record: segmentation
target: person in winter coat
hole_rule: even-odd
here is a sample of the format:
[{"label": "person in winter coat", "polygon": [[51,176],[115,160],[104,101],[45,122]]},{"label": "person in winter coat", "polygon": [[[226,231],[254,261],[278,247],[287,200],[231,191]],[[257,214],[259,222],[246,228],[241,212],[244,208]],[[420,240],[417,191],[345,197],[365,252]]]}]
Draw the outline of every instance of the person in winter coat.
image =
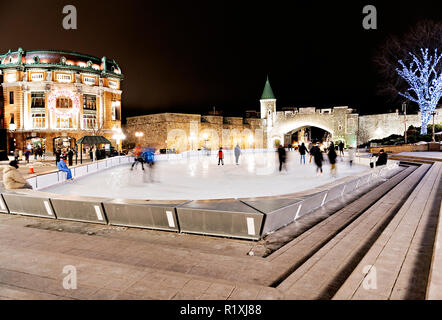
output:
[{"label": "person in winter coat", "polygon": [[57,166],[59,161],[60,161],[61,156],[61,152],[58,148],[56,152],[55,151],[56,160],[56,164]]},{"label": "person in winter coat", "polygon": [[5,188],[9,190],[18,189],[32,189],[32,187],[22,176],[18,170],[18,161],[14,160],[10,162],[8,167],[4,168],[3,173],[3,183]]},{"label": "person in winter coat", "polygon": [[388,156],[384,151],[385,150],[381,149],[377,160],[376,162],[376,166],[386,165],[387,164],[387,160]]},{"label": "person in winter coat", "polygon": [[234,153],[237,166],[239,163],[238,164],[239,157],[241,154],[241,150],[239,144],[237,144],[234,150]]},{"label": "person in winter coat", "polygon": [[281,145],[280,144],[277,151],[278,153],[279,160],[280,166],[279,164],[279,169],[280,173],[282,170],[283,165],[284,167],[287,172],[286,164],[285,166],[286,158],[286,152],[285,148]]},{"label": "person in winter coat", "polygon": [[57,162],[57,167],[59,170],[67,173],[67,180],[68,180],[72,179],[72,175],[71,171],[67,166],[65,161],[66,159],[66,157],[62,157],[58,163]]},{"label": "person in winter coat", "polygon": [[220,147],[218,154],[218,165],[220,165],[220,162],[223,166],[224,164],[224,160],[223,162],[224,156],[222,149],[224,148]]},{"label": "person in winter coat", "polygon": [[336,177],[336,170],[337,172],[336,165],[336,160],[337,156],[333,142],[332,142],[329,149],[328,155],[329,161],[331,165],[331,170],[330,172],[332,177]]},{"label": "person in winter coat", "polygon": [[29,162],[29,158],[31,153],[30,150],[26,150],[25,153],[25,159],[28,164]]},{"label": "person in winter coat", "polygon": [[343,157],[344,155],[344,148],[345,146],[343,141],[340,141],[340,143],[338,145],[340,156]]},{"label": "person in winter coat", "polygon": [[314,161],[317,167],[316,172],[318,176],[319,172],[321,175],[323,172],[322,168],[322,164],[323,158],[322,153],[319,148],[319,143],[316,143],[316,145],[312,147],[311,151],[310,152],[311,156],[315,157],[314,158]]},{"label": "person in winter coat", "polygon": [[298,150],[300,154],[300,163],[304,162],[305,165],[305,157],[306,151],[308,154],[308,151],[304,143],[304,141],[299,148],[299,150]]},{"label": "person in winter coat", "polygon": [[74,153],[72,149],[69,149],[68,156],[68,160],[69,166],[72,166],[73,164],[73,157]]},{"label": "person in winter coat", "polygon": [[15,161],[18,161],[19,159],[19,150],[17,149],[15,149],[14,153],[14,157]]}]

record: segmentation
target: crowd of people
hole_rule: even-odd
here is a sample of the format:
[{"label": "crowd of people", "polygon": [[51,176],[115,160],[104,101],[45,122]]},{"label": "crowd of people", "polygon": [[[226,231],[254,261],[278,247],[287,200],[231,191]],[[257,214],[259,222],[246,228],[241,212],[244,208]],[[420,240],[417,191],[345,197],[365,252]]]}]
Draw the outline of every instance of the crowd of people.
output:
[{"label": "crowd of people", "polygon": [[[325,148],[318,142],[314,144],[310,143],[308,148],[303,141],[297,148],[300,156],[300,165],[306,165],[306,153],[310,154],[310,158],[309,163],[314,162],[316,166],[316,174],[320,176],[323,172],[323,167],[324,158],[323,154],[326,154],[330,167],[330,175],[333,177],[337,177],[337,161],[338,155],[336,151],[338,151],[342,162],[343,161],[345,144],[342,140],[336,146],[334,142],[330,142],[329,146]],[[373,154],[372,156],[371,167],[385,165],[387,164],[387,155],[382,148],[379,154]],[[287,160],[286,148],[281,145],[280,144],[277,150],[279,161],[279,172],[283,169],[288,170],[285,164]],[[355,150],[351,145],[348,149],[348,162],[350,167],[352,168],[355,157]]]}]

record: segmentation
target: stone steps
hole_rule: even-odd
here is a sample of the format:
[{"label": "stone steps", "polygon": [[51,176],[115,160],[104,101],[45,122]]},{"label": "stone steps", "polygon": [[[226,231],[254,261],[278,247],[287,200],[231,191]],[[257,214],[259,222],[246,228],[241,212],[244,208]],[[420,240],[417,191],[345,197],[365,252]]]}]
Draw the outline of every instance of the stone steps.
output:
[{"label": "stone steps", "polygon": [[393,177],[367,193],[362,197],[355,201],[350,203],[346,206],[332,215],[303,233],[292,241],[267,257],[268,260],[278,264],[282,263],[290,266],[282,277],[273,284],[278,285],[286,277],[296,269],[335,236],[341,230],[347,226],[366,210],[375,202],[408,176],[415,171],[417,167],[409,167],[404,170]]},{"label": "stone steps", "polygon": [[336,235],[280,284],[277,288],[285,292],[287,299],[330,299],[345,280],[382,231],[406,200],[413,189],[429,169],[430,165],[424,164],[415,170],[393,188],[385,193],[383,197],[368,208],[363,214],[358,217]]},{"label": "stone steps", "polygon": [[441,180],[442,176],[442,164],[438,161],[430,169],[389,224],[333,298],[334,299],[425,299],[429,272],[432,257],[435,233],[440,207],[442,188]]}]

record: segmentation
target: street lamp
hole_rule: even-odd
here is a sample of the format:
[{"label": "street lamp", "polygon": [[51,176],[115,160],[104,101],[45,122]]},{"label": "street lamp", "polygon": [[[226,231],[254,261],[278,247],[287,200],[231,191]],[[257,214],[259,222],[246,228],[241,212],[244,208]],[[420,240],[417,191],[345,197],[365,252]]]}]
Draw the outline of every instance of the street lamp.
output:
[{"label": "street lamp", "polygon": [[121,129],[122,128],[113,128],[114,135],[111,137],[115,140],[118,147],[118,155],[120,155],[120,151],[121,147],[120,142],[126,138],[126,137],[123,133]]},{"label": "street lamp", "polygon": [[140,138],[144,135],[143,132],[138,131],[134,133],[136,134],[135,135],[138,139],[138,144],[140,144]]}]

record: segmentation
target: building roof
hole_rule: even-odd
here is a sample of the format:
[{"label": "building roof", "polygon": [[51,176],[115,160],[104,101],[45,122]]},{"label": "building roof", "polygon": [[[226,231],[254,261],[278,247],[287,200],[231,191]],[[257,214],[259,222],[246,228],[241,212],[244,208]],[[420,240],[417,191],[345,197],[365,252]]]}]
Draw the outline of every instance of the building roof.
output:
[{"label": "building roof", "polygon": [[76,144],[97,145],[98,144],[111,144],[111,142],[109,140],[102,136],[83,136],[83,137],[78,140],[77,140]]},{"label": "building roof", "polygon": [[121,69],[115,61],[104,57],[100,58],[71,51],[51,50],[24,50],[20,48],[16,51],[9,50],[8,53],[0,54],[0,69],[9,68],[21,68],[21,69],[30,67],[47,68],[55,68],[72,69],[80,71],[85,71],[105,75],[113,76],[119,78],[123,78]]},{"label": "building roof", "polygon": [[275,99],[275,97],[273,93],[272,88],[271,88],[268,76],[267,77],[267,78],[264,89],[262,94],[261,99]]}]

